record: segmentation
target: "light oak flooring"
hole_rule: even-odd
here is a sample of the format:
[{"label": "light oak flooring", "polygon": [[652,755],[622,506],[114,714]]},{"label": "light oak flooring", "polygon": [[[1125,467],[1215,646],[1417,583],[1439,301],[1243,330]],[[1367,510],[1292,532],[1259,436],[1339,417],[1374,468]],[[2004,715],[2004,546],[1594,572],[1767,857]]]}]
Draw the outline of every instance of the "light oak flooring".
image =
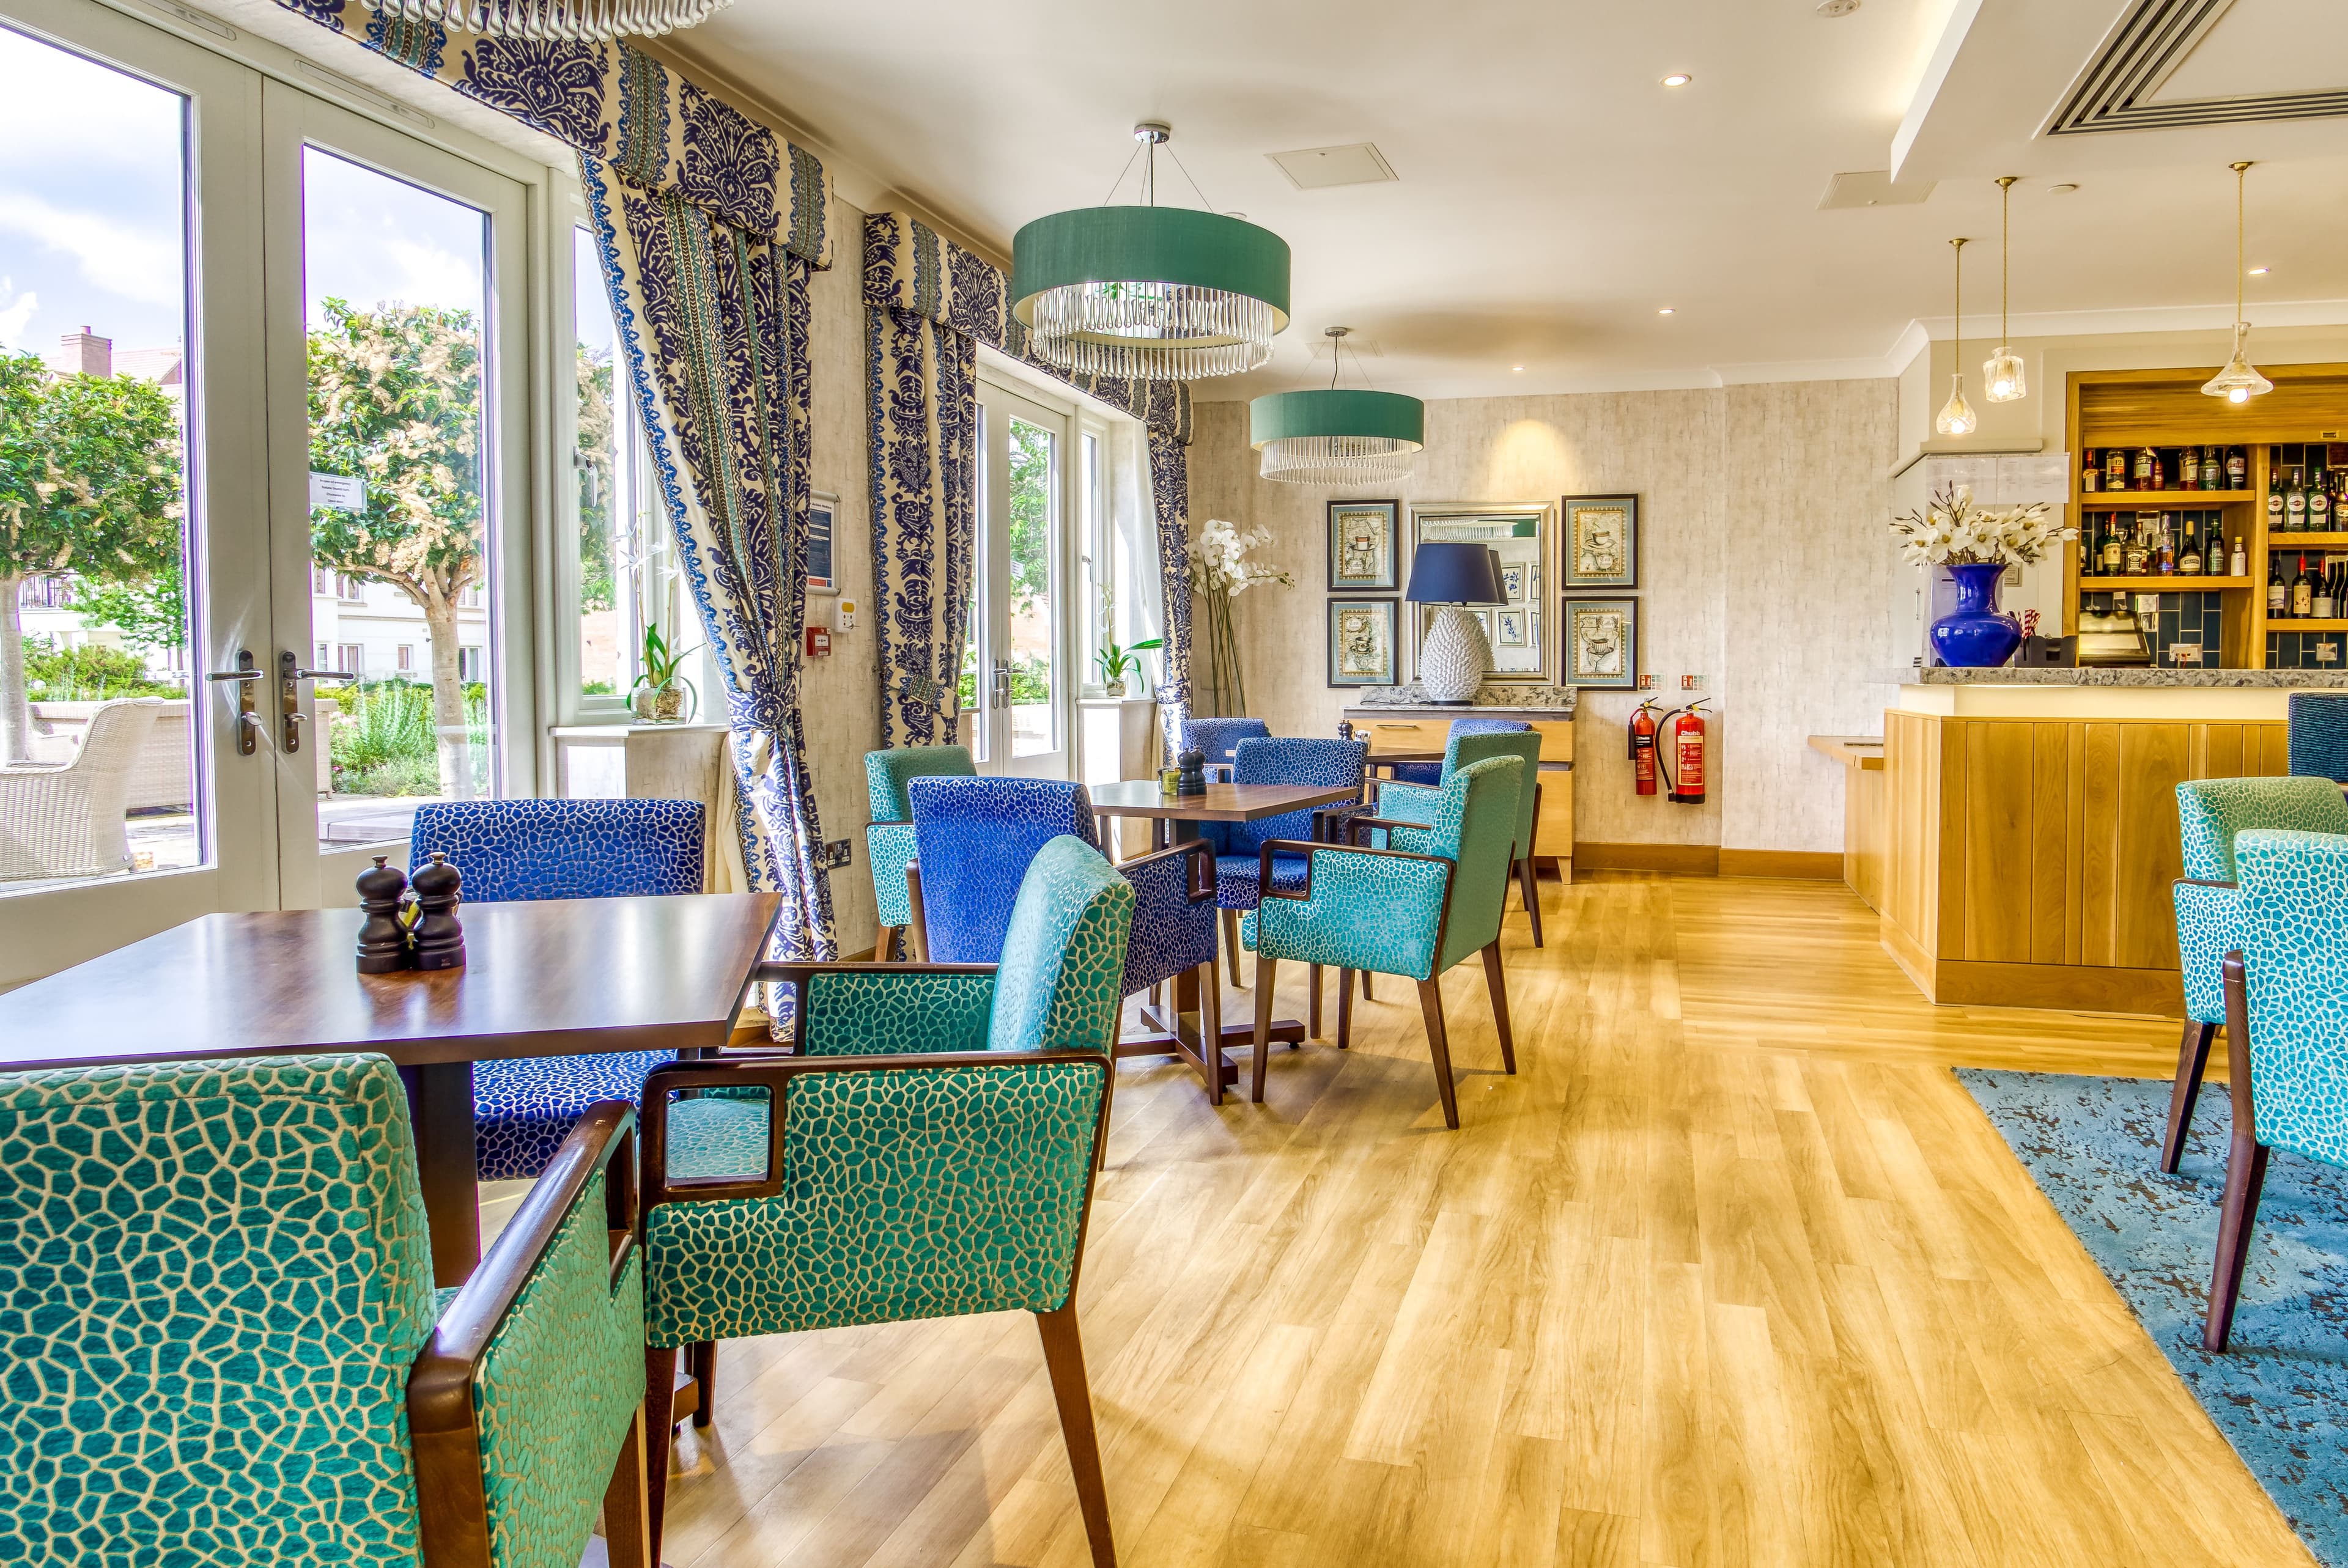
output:
[{"label": "light oak flooring", "polygon": [[[1267,1104],[1209,1108],[1187,1071],[1126,1066],[1079,1293],[1120,1559],[1128,1568],[1780,1564],[2300,1564],[2310,1559],[1945,1067],[1961,1063],[2168,1075],[2175,1026],[2147,1020],[1927,1006],[1875,945],[1875,918],[1838,885],[1620,876],[1545,886],[1549,947],[1538,952],[1513,915],[1506,951],[1521,1074],[1500,1076],[1479,965],[1446,981],[1464,1130],[1442,1130],[1414,993],[1394,981],[1358,1013],[1354,1048],[1275,1051]],[[1084,1540],[1032,1319],[1018,1314],[728,1343],[715,1428],[680,1441],[665,1557],[687,1565],[1084,1564]],[[1282,1013],[1302,1016],[1302,974],[1282,977]]]}]

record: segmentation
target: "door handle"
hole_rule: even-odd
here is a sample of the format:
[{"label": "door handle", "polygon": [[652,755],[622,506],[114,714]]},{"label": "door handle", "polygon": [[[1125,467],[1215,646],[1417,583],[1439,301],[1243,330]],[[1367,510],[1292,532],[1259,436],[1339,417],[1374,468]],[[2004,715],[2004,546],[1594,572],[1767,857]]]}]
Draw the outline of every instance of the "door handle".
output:
[{"label": "door handle", "polygon": [[335,671],[315,671],[299,668],[296,655],[289,650],[281,651],[279,658],[280,704],[283,750],[290,754],[300,752],[301,727],[308,717],[301,711],[298,682],[324,677],[355,682],[359,677],[352,672]]},{"label": "door handle", "polygon": [[1006,708],[1011,705],[1012,672],[1007,661],[998,660],[994,665],[993,674],[993,707]]},{"label": "door handle", "polygon": [[232,671],[207,672],[207,682],[235,682],[238,705],[237,745],[240,755],[253,755],[257,748],[257,737],[262,726],[257,712],[256,693],[257,684],[266,678],[249,650],[238,650],[238,668]]}]

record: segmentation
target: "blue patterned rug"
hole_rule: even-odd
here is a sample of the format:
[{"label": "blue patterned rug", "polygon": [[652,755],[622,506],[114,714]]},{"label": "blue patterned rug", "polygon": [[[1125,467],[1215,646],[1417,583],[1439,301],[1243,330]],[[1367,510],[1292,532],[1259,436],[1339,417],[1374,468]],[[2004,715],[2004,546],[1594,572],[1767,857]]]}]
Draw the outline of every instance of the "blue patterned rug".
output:
[{"label": "blue patterned rug", "polygon": [[2183,1380],[2315,1556],[2331,1568],[2348,1568],[2348,1172],[2278,1152],[2272,1154],[2228,1354],[2203,1351],[2199,1337],[2219,1225],[2230,1118],[2225,1086],[2213,1083],[2202,1094],[2178,1176],[2162,1176],[2157,1168],[2170,1090],[2168,1081],[1957,1069],[1958,1076],[2133,1311]]}]

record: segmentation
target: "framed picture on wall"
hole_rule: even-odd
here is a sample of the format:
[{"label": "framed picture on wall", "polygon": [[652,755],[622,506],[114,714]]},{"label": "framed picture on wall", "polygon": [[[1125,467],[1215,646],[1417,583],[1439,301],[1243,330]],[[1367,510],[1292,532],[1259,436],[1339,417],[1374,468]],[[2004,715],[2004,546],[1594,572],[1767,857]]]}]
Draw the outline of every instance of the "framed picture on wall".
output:
[{"label": "framed picture on wall", "polygon": [[837,595],[839,589],[836,584],[833,548],[839,497],[825,492],[814,492],[810,498],[806,548],[808,572],[807,586],[809,592]]},{"label": "framed picture on wall", "polygon": [[1395,499],[1335,501],[1327,503],[1329,592],[1393,592],[1399,589],[1397,558],[1400,502]]},{"label": "framed picture on wall", "polygon": [[1527,600],[1527,573],[1534,569],[1530,562],[1503,564],[1501,570],[1501,580],[1507,600],[1511,604],[1520,604]]},{"label": "framed picture on wall", "polygon": [[1561,501],[1561,556],[1564,588],[1625,589],[1637,587],[1638,539],[1638,496],[1632,495],[1564,497]]},{"label": "framed picture on wall", "polygon": [[1398,682],[1395,646],[1398,601],[1394,600],[1334,599],[1327,601],[1328,685],[1332,687],[1393,686]]},{"label": "framed picture on wall", "polygon": [[1601,690],[1635,690],[1637,686],[1637,630],[1639,600],[1629,598],[1566,598],[1562,600],[1563,670],[1559,684]]},{"label": "framed picture on wall", "polygon": [[1494,645],[1498,648],[1522,648],[1527,642],[1527,612],[1520,609],[1500,609],[1495,614]]}]

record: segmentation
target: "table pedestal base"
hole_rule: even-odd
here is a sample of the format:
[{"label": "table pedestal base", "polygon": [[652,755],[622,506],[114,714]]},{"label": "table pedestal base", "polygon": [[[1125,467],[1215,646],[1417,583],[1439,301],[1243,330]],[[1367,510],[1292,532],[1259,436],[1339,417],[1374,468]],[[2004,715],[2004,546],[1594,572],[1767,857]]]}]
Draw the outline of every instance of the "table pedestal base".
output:
[{"label": "table pedestal base", "polygon": [[[1236,1090],[1240,1071],[1223,1051],[1251,1052],[1254,1037],[1253,1024],[1230,1024],[1222,1027],[1218,1046],[1209,1056],[1200,1043],[1200,1019],[1197,1011],[1174,1012],[1144,1002],[1139,1011],[1151,1031],[1121,1038],[1114,1050],[1114,1058],[1178,1055],[1207,1081],[1210,1071],[1218,1075],[1221,1089]],[[1301,1020],[1275,1020],[1269,1029],[1270,1040],[1297,1045],[1311,1037]]]}]

